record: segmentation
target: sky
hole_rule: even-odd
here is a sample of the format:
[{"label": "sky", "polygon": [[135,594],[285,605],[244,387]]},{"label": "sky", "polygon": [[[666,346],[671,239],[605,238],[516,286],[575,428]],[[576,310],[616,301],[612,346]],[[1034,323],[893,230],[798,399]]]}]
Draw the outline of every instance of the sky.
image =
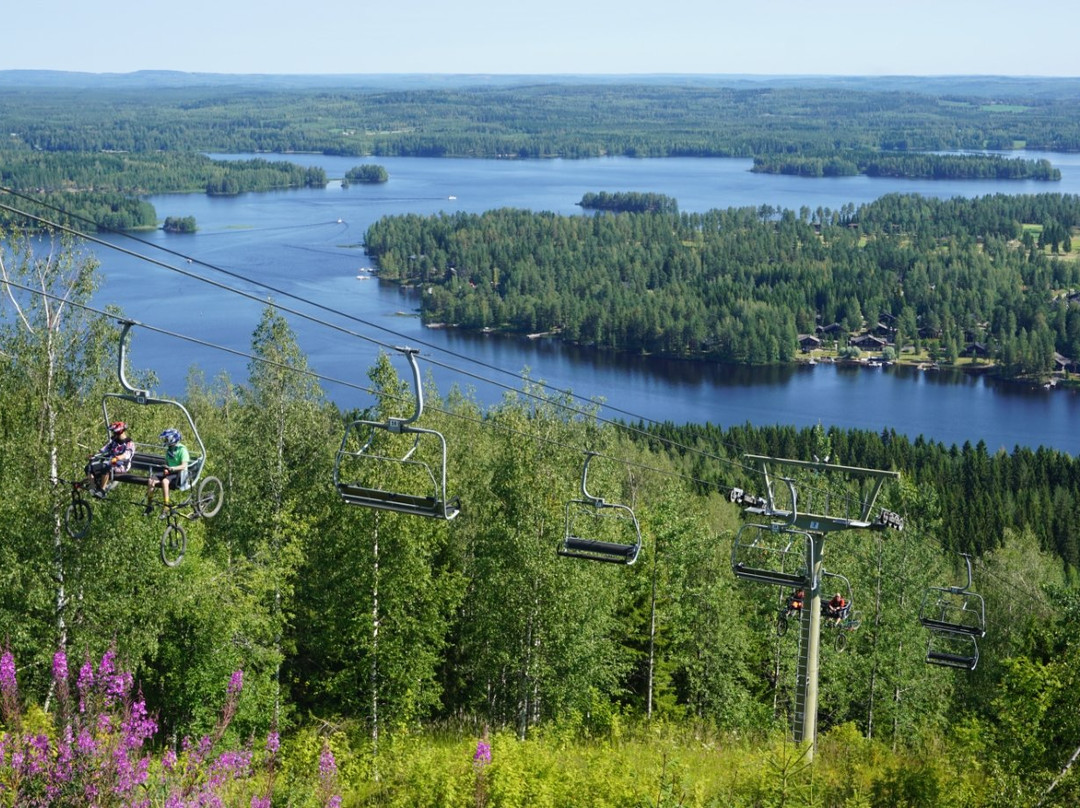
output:
[{"label": "sky", "polygon": [[324,74],[440,73],[447,74],[663,74],[1080,76],[1080,56],[1075,37],[1080,28],[1080,4],[1062,0],[862,0],[858,2],[794,2],[790,0],[531,0],[317,0],[313,2],[197,0],[163,4],[117,0],[106,4],[83,0],[51,0],[47,3],[6,2],[0,21],[7,34],[0,52],[0,68],[115,73],[154,70],[219,73]]}]

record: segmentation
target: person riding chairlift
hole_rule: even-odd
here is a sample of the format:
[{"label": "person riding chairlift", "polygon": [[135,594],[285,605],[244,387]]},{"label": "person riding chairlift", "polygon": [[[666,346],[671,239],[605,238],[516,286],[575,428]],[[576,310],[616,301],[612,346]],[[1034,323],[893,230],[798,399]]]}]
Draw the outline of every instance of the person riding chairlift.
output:
[{"label": "person riding chairlift", "polygon": [[804,604],[805,590],[801,588],[790,594],[786,603],[786,616],[791,616],[802,611]]},{"label": "person riding chairlift", "polygon": [[835,625],[839,626],[846,615],[848,604],[845,598],[838,592],[825,604],[824,611],[824,616],[828,619],[832,620]]},{"label": "person riding chairlift", "polygon": [[135,444],[127,432],[127,424],[121,420],[109,424],[110,439],[96,454],[92,455],[86,467],[86,472],[93,484],[91,493],[98,498],[105,498],[107,492],[116,486],[115,475],[129,472],[135,452]]},{"label": "person riding chairlift", "polygon": [[189,450],[182,443],[181,433],[172,427],[163,431],[159,436],[166,447],[164,468],[149,476],[147,496],[144,514],[150,516],[153,512],[152,500],[155,487],[160,484],[163,490],[164,505],[167,510],[170,506],[170,487],[183,488],[187,481],[190,458]]}]

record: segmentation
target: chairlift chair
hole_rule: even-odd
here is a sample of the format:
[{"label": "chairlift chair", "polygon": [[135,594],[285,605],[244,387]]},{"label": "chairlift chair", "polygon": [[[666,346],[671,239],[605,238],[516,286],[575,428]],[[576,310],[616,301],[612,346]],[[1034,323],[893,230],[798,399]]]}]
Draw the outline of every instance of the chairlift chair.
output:
[{"label": "chairlift chair", "polygon": [[[355,420],[347,425],[333,468],[333,482],[343,500],[348,504],[450,521],[460,513],[459,497],[448,498],[446,492],[447,445],[441,432],[411,425],[421,417],[423,410],[421,378],[416,356],[418,348],[398,347],[410,363],[414,382],[415,410],[408,418],[389,417],[385,422],[362,419]],[[415,485],[414,490],[406,492],[384,487],[378,482],[388,471],[396,471]],[[387,435],[412,437],[411,445],[401,453],[383,452],[378,445]],[[421,457],[434,446],[434,460],[429,462]],[[362,440],[360,448],[353,448]]]},{"label": "chairlift chair", "polygon": [[930,664],[972,671],[976,668],[979,658],[978,644],[975,635],[965,634],[933,628],[930,633],[928,640],[925,661]]},{"label": "chairlift chair", "polygon": [[931,587],[926,590],[920,610],[920,621],[922,625],[934,631],[977,637],[984,637],[986,628],[985,611],[985,603],[982,596],[971,591],[972,581],[971,556],[962,553],[966,565],[967,581],[964,586]]},{"label": "chairlift chair", "polygon": [[[795,527],[797,516],[797,494],[793,483],[785,478],[790,498],[790,509],[782,513],[772,511],[763,501],[750,499],[754,504],[746,510],[754,513],[783,515],[785,522],[747,523],[740,527],[733,542],[731,558],[732,570],[737,577],[756,582],[788,587],[813,587],[809,579],[810,560],[813,556],[813,538],[810,533]],[[748,501],[743,492],[738,491],[738,501]]]},{"label": "chairlift chair", "polygon": [[[853,604],[853,598],[851,585],[849,579],[844,575],[837,573],[833,573],[823,569],[821,577],[831,579],[840,587],[841,594],[846,596],[846,603],[840,616],[841,620],[846,620],[852,612]],[[834,617],[825,613],[828,606],[828,600],[823,595],[821,603],[822,617]],[[833,584],[823,585],[823,589],[827,592],[834,590]]]},{"label": "chairlift chair", "polygon": [[[153,397],[148,391],[132,386],[126,375],[127,336],[135,323],[128,321],[120,321],[123,327],[119,338],[118,377],[123,393],[106,393],[102,400],[103,422],[107,430],[108,424],[121,420],[133,424],[133,431],[155,438],[163,427],[179,427],[190,455],[186,480],[181,490],[198,489],[206,457],[206,450],[191,414],[181,402],[170,399]],[[116,481],[144,485],[152,472],[160,471],[165,465],[164,453],[160,441],[144,439],[135,439],[136,450],[129,472],[115,476]]]},{"label": "chairlift chair", "polygon": [[[118,378],[124,393],[106,393],[102,400],[103,421],[107,434],[109,424],[119,421],[131,424],[133,434],[157,436],[163,428],[179,428],[189,452],[189,461],[182,481],[175,491],[193,492],[162,512],[167,521],[161,540],[161,559],[167,566],[176,566],[182,560],[186,546],[186,533],[178,520],[214,517],[222,507],[224,496],[223,485],[217,477],[203,475],[206,451],[193,418],[184,405],[174,400],[151,396],[149,392],[132,385],[126,377],[127,339],[134,322],[121,320],[118,357]],[[134,439],[136,448],[129,471],[113,475],[113,482],[136,485],[145,488],[151,475],[162,471],[166,465],[165,451],[161,443]],[[92,519],[92,508],[82,494],[86,487],[84,482],[74,482],[72,486],[72,502],[65,513],[66,531],[76,539],[87,535]]]},{"label": "chairlift chair", "polygon": [[642,542],[640,527],[632,508],[626,505],[608,502],[589,493],[587,485],[589,465],[597,453],[587,451],[581,481],[582,498],[570,500],[566,505],[564,539],[558,551],[559,555],[589,560],[629,565],[635,562],[641,550]]},{"label": "chairlift chair", "polygon": [[808,560],[813,557],[813,537],[809,533],[780,524],[765,525],[748,522],[739,529],[733,543],[731,560],[733,573],[741,579],[787,587],[814,588],[808,573]]},{"label": "chairlift chair", "polygon": [[847,648],[849,634],[859,629],[861,622],[858,613],[854,611],[854,606],[852,590],[849,579],[843,575],[822,570],[822,579],[827,578],[835,581],[835,586],[831,583],[821,585],[825,592],[836,591],[837,586],[846,602],[838,615],[831,613],[829,602],[824,595],[821,600],[821,619],[828,629],[835,632],[833,647],[838,652],[842,652]]}]

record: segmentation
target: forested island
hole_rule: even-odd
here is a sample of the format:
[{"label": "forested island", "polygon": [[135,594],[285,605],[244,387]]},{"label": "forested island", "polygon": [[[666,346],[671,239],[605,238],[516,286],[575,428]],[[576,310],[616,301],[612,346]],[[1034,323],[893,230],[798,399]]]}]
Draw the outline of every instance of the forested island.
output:
[{"label": "forested island", "polygon": [[384,183],[389,180],[389,174],[383,166],[375,164],[365,164],[355,167],[346,172],[343,182],[343,184],[354,183],[364,183],[373,184]]},{"label": "forested island", "polygon": [[599,210],[613,212],[634,212],[639,213],[648,212],[673,214],[678,212],[678,201],[662,194],[633,192],[587,192],[582,198],[578,204],[586,210]]},{"label": "forested island", "polygon": [[867,205],[836,210],[777,210],[767,206],[695,214],[639,213],[576,217],[516,210],[387,218],[375,223],[365,236],[366,250],[378,261],[381,279],[425,286],[420,309],[425,322],[524,334],[555,333],[561,339],[611,350],[747,364],[792,363],[801,351],[800,335],[810,335],[846,349],[859,335],[872,335],[875,347],[953,361],[977,343],[1007,376],[1038,376],[1054,371],[1059,357],[1080,358],[1080,263],[1072,250],[1071,232],[1080,224],[1080,197],[1051,194],[944,200],[893,194]]},{"label": "forested island", "polygon": [[165,232],[178,233],[193,233],[197,231],[197,223],[194,217],[189,216],[187,217],[166,217],[162,228]]},{"label": "forested island", "polygon": [[773,154],[754,157],[752,171],[760,173],[788,174],[807,177],[852,176],[861,174],[873,177],[940,179],[1029,179],[1041,181],[1057,181],[1061,179],[1060,170],[1053,168],[1050,161],[1009,158],[999,155],[886,154],[865,152],[835,153],[824,155],[791,155]]}]

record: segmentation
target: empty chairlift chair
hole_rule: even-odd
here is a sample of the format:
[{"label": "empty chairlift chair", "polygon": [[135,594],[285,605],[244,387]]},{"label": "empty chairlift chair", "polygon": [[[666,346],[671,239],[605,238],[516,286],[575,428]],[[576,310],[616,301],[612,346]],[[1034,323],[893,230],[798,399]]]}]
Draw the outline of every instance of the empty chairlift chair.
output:
[{"label": "empty chairlift chair", "polygon": [[930,664],[961,669],[971,671],[976,668],[979,658],[979,650],[976,638],[971,635],[958,634],[937,629],[931,629],[927,645],[926,662]]},{"label": "empty chairlift chair", "polygon": [[966,564],[967,580],[964,586],[930,587],[925,594],[920,611],[920,623],[930,631],[926,657],[927,663],[972,670],[976,667],[979,656],[977,639],[984,636],[986,629],[985,604],[982,596],[972,591],[972,569],[970,555],[962,554]]},{"label": "empty chairlift chair", "polygon": [[[784,480],[789,490],[791,508],[781,514],[785,522],[755,523],[745,523],[738,531],[733,542],[731,558],[732,570],[736,576],[745,580],[788,587],[802,587],[811,585],[808,579],[809,560],[813,555],[813,538],[811,534],[794,526],[796,519],[796,495],[794,484],[789,480]],[[755,507],[755,513],[772,514],[768,506]],[[733,501],[741,499],[742,491],[732,495]]]},{"label": "empty chairlift chair", "polygon": [[420,373],[416,358],[417,348],[398,348],[409,360],[414,383],[415,411],[409,418],[390,417],[384,422],[360,419],[348,423],[335,459],[333,479],[339,494],[346,503],[375,509],[446,520],[453,520],[460,513],[460,499],[448,497],[446,483],[447,450],[445,438],[439,431],[413,426],[423,413],[423,400]]},{"label": "empty chairlift chair", "polygon": [[629,565],[636,561],[642,545],[640,526],[632,509],[626,505],[608,502],[589,493],[587,483],[589,466],[596,453],[587,451],[581,478],[582,498],[571,500],[566,504],[564,538],[558,552],[562,556]]}]

